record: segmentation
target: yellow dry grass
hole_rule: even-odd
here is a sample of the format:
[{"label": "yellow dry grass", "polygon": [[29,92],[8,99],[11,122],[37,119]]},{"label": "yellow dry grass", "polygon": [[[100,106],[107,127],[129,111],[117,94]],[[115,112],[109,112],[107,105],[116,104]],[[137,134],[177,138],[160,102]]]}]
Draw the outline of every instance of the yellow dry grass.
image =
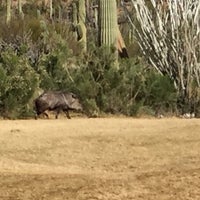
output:
[{"label": "yellow dry grass", "polygon": [[97,119],[75,118],[68,120],[63,118],[58,120],[16,120],[12,121],[0,120],[0,200],[7,200],[95,200],[176,200],[200,200],[200,120],[196,119],[144,119],[122,118],[105,118]]}]

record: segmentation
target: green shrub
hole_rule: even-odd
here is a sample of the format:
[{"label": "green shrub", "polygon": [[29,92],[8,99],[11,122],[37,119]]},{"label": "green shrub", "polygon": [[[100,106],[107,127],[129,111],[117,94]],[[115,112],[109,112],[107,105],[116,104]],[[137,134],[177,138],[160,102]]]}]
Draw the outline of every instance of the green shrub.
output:
[{"label": "green shrub", "polygon": [[177,96],[176,91],[173,84],[168,77],[162,76],[152,69],[147,67],[141,58],[128,59],[119,61],[119,70],[115,66],[116,62],[114,53],[108,54],[105,47],[99,47],[89,44],[87,53],[77,56],[78,52],[78,45],[72,48],[71,44],[77,44],[68,34],[68,28],[64,28],[58,24],[49,24],[44,20],[42,21],[36,17],[31,20],[19,21],[12,21],[17,37],[13,31],[7,27],[6,32],[0,32],[2,38],[5,42],[4,48],[0,53],[0,109],[1,115],[12,118],[25,116],[32,111],[32,103],[33,97],[37,89],[48,90],[65,90],[74,92],[80,97],[86,112],[91,116],[98,116],[101,114],[122,114],[130,116],[154,115],[158,112],[172,112],[176,108]]},{"label": "green shrub", "polygon": [[169,112],[173,113],[176,109],[177,100],[178,98],[176,90],[173,83],[168,76],[163,76],[153,71],[154,72],[149,73],[147,78],[146,81],[146,97],[145,104],[149,105],[154,110],[159,113],[162,112]]},{"label": "green shrub", "polygon": [[38,76],[30,66],[27,61],[24,57],[20,57],[11,49],[6,49],[8,50],[1,53],[0,74],[0,92],[1,90],[0,97],[1,101],[0,102],[0,111],[1,115],[7,118],[17,118],[23,116],[25,113],[26,108],[28,105],[29,100],[32,96],[35,90],[35,89],[38,85]]},{"label": "green shrub", "polygon": [[[73,66],[68,66],[64,69],[56,67],[57,70],[63,72],[58,76],[63,78],[57,88],[66,89],[74,92],[80,96],[86,110],[92,115],[97,116],[102,113],[121,114],[132,116],[139,116],[143,114],[148,115],[154,115],[158,112],[171,112],[176,106],[177,97],[176,95],[176,91],[173,84],[168,77],[161,76],[154,70],[146,68],[146,64],[140,58],[136,59],[120,60],[119,69],[116,69],[113,65],[114,60],[112,56],[104,55],[103,47],[99,49],[96,49],[83,57],[78,59],[78,63]],[[52,74],[51,69],[47,74]],[[54,74],[54,79],[59,73]]]}]

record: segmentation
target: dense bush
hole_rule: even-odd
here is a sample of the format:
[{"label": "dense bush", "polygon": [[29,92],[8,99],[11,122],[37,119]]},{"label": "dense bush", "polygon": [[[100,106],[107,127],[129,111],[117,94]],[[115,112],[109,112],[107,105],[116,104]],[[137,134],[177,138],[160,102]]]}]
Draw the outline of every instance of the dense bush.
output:
[{"label": "dense bush", "polygon": [[[177,97],[176,92],[172,83],[168,77],[162,76],[152,69],[140,58],[128,59],[119,61],[119,68],[115,68],[115,56],[111,54],[107,54],[106,47],[97,48],[95,45],[88,45],[88,53],[80,54],[77,50],[78,44],[67,33],[68,28],[60,26],[59,24],[48,24],[43,20],[35,18],[26,22],[13,21],[14,30],[16,31],[16,37],[10,37],[14,34],[11,29],[5,29],[7,34],[1,33],[2,43],[1,41],[0,64],[0,115],[5,117],[16,118],[33,115],[32,104],[33,99],[37,96],[38,89],[47,90],[51,89],[56,90],[66,90],[74,92],[80,97],[86,111],[90,116],[97,116],[103,114],[122,114],[130,116],[150,115],[154,115],[160,112],[166,113],[173,112],[176,108]],[[23,24],[23,30],[20,30],[20,24]],[[73,48],[69,45],[76,44]],[[36,30],[39,30],[39,35]]]},{"label": "dense bush", "polygon": [[10,118],[22,117],[22,116],[26,115],[29,110],[28,103],[38,85],[38,76],[31,67],[28,62],[27,59],[22,56],[18,56],[12,49],[9,48],[1,54],[0,61],[0,112],[2,116]]},{"label": "dense bush", "polygon": [[[140,59],[135,59],[121,60],[119,64],[119,69],[116,69],[114,65],[114,56],[105,54],[104,47],[93,50],[82,58],[79,58],[77,64],[72,66],[67,66],[61,70],[63,74],[56,78],[63,77],[60,85],[56,84],[56,88],[67,89],[79,94],[87,112],[95,116],[102,113],[121,114],[132,116],[142,115],[143,114],[154,115],[160,112],[166,113],[172,113],[176,108],[177,95],[173,84],[168,77],[162,76],[155,71],[146,67],[147,65]],[[59,73],[54,75],[54,80]]]}]

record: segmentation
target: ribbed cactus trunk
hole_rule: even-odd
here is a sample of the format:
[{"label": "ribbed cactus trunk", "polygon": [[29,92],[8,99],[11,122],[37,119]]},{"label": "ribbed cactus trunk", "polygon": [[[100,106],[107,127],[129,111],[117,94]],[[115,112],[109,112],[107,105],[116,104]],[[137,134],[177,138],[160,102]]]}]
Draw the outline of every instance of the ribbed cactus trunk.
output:
[{"label": "ribbed cactus trunk", "polygon": [[22,1],[20,0],[18,0],[18,6],[19,14],[22,19],[24,18],[24,14],[22,8]]},{"label": "ribbed cactus trunk", "polygon": [[81,37],[79,41],[80,41],[82,48],[83,51],[86,51],[87,47],[87,43],[86,32],[87,32],[85,24],[86,15],[86,11],[85,0],[79,0],[78,9],[78,31],[81,32]]},{"label": "ribbed cactus trunk", "polygon": [[85,23],[86,15],[86,9],[85,0],[80,0],[77,2],[73,2],[72,7],[73,11],[72,12],[72,16],[73,24],[75,32],[74,34],[77,39],[81,45],[83,53],[84,52],[87,50],[87,31]]},{"label": "ribbed cactus trunk", "polygon": [[77,13],[77,6],[75,2],[73,2],[72,5],[72,21],[75,32],[74,30],[73,34],[74,32],[74,37],[77,38],[77,30],[76,32],[78,22]]},{"label": "ribbed cactus trunk", "polygon": [[6,17],[6,21],[7,25],[9,25],[11,20],[11,0],[7,0],[7,11],[6,15],[7,13]]},{"label": "ribbed cactus trunk", "polygon": [[99,6],[98,4],[99,12],[98,20],[99,32],[99,45],[108,47],[106,53],[111,54],[109,53],[114,53],[114,59],[113,68],[114,66],[117,70],[119,67],[118,59],[117,40],[118,29],[117,18],[117,7],[116,0],[99,0]]},{"label": "ribbed cactus trunk", "polygon": [[[99,0],[99,44],[101,45],[105,45],[110,47],[114,46],[117,50],[117,34],[118,32],[117,15],[117,9],[116,0]],[[117,53],[117,51],[116,50],[116,55]]]},{"label": "ribbed cactus trunk", "polygon": [[52,21],[53,15],[53,0],[49,0],[49,6],[50,12],[49,16]]}]

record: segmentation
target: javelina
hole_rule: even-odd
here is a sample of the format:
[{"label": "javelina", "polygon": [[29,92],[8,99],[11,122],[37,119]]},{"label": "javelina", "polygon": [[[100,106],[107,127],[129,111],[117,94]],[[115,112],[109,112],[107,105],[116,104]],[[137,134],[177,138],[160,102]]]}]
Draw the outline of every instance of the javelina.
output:
[{"label": "javelina", "polygon": [[37,98],[34,100],[35,106],[36,115],[35,116],[35,120],[40,114],[44,114],[47,118],[49,118],[48,114],[44,111],[56,111],[56,113],[55,118],[57,119],[60,112],[63,111],[70,120],[69,111],[70,110],[82,111],[82,106],[77,96],[74,94],[70,92],[54,91],[47,91],[42,94]]}]

